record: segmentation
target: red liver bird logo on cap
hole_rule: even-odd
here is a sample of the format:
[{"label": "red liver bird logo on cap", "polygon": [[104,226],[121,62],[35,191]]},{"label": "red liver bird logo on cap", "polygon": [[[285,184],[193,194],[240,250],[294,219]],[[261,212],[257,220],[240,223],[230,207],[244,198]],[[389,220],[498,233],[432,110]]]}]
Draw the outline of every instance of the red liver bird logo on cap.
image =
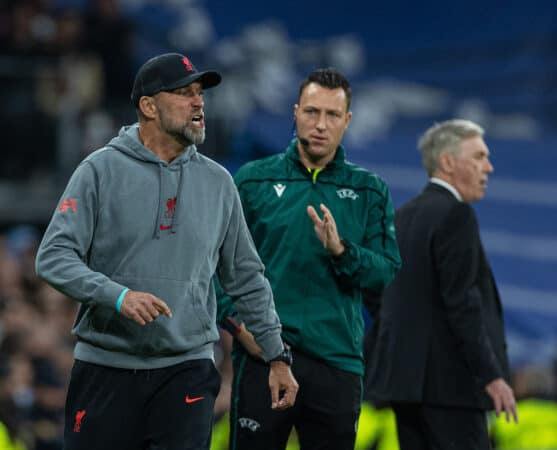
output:
[{"label": "red liver bird logo on cap", "polygon": [[183,63],[186,67],[189,72],[193,71],[193,68],[188,58],[187,57],[183,57],[182,60]]},{"label": "red liver bird logo on cap", "polygon": [[84,417],[86,414],[86,410],[80,410],[79,412],[78,410],[75,416],[74,431],[75,433],[76,431],[76,433],[81,431],[82,422]]}]

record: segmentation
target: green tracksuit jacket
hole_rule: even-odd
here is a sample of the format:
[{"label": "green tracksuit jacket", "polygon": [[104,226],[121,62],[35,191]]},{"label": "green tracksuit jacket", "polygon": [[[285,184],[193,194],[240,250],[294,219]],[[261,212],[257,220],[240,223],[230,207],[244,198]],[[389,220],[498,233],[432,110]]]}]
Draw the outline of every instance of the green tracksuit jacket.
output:
[{"label": "green tracksuit jacket", "polygon": [[[401,264],[393,224],[394,210],[387,186],[378,176],[345,160],[345,152],[342,146],[338,148],[334,160],[322,170],[312,173],[301,164],[295,138],[284,153],[247,163],[239,169],[234,178],[239,191],[247,223],[261,258],[266,266],[265,273],[272,287],[276,308],[283,326],[282,333],[283,339],[296,349],[343,370],[363,374],[362,342],[364,331],[361,300],[363,288],[379,292],[393,279]],[[313,205],[320,214],[319,203],[325,204],[332,212],[340,236],[349,244],[347,250],[338,258],[333,258],[323,247],[315,233],[313,224],[306,211],[307,205]],[[219,307],[221,318],[232,313],[232,299],[221,296]]]}]

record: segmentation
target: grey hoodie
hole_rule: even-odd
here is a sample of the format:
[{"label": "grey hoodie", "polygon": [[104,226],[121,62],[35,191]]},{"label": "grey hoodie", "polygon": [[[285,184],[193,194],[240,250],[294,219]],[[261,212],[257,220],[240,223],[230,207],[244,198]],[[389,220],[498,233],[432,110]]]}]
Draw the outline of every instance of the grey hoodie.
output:
[{"label": "grey hoodie", "polygon": [[[39,276],[67,295],[81,303],[73,328],[78,340],[75,350],[76,359],[114,367],[140,369],[164,367],[187,360],[213,357],[213,344],[218,338],[215,293],[211,277],[216,273],[224,291],[236,299],[236,308],[262,348],[267,360],[281,352],[280,326],[269,284],[263,275],[264,268],[258,256],[245,222],[239,197],[230,174],[222,166],[199,154],[194,145],[170,163],[164,162],[140,143],[136,124],[125,128],[107,146],[89,155],[75,170],[45,233],[37,255],[36,269]],[[165,301],[172,310],[173,318],[162,316],[142,327],[116,311],[117,300],[125,288],[151,293]]]}]

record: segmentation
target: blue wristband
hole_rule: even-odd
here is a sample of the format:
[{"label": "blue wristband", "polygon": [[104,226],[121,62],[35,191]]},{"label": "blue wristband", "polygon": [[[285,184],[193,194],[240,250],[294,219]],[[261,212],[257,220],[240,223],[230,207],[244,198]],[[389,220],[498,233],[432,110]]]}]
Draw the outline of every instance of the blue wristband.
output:
[{"label": "blue wristband", "polygon": [[130,289],[129,288],[125,288],[121,293],[118,298],[116,304],[116,308],[118,312],[120,312],[123,300],[126,294]]}]

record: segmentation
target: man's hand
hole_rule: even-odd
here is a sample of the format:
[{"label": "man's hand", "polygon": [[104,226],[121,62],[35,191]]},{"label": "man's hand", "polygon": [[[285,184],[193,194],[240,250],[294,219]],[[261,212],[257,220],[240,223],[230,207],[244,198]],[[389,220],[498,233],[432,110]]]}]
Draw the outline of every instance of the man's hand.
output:
[{"label": "man's hand", "polygon": [[263,351],[256,341],[253,335],[246,327],[244,323],[238,323],[233,317],[229,316],[224,319],[223,326],[231,335],[235,337],[249,354],[253,357],[263,360]]},{"label": "man's hand", "polygon": [[505,411],[506,421],[510,423],[510,415],[512,415],[515,423],[518,423],[518,416],[514,394],[510,386],[501,378],[498,378],[486,385],[485,389],[493,401],[497,418],[503,409]]},{"label": "man's hand", "polygon": [[274,361],[270,363],[269,382],[269,386],[271,391],[272,409],[283,410],[293,406],[295,402],[296,397],[299,386],[292,373],[288,364],[281,361]]},{"label": "man's hand", "polygon": [[161,314],[163,314],[171,318],[172,314],[170,309],[164,301],[151,294],[143,292],[130,290],[126,293],[122,302],[120,311],[125,317],[134,321],[140,325],[144,325],[153,321]]},{"label": "man's hand", "polygon": [[241,344],[248,353],[253,357],[263,360],[263,351],[256,341],[252,333],[246,328],[244,323],[240,323],[236,337]]},{"label": "man's hand", "polygon": [[339,256],[344,252],[345,248],[340,239],[337,229],[336,223],[333,216],[328,208],[324,204],[320,204],[320,209],[323,215],[323,219],[320,218],[313,206],[307,206],[307,213],[313,222],[316,235],[323,245],[323,247],[327,250],[334,256]]}]

